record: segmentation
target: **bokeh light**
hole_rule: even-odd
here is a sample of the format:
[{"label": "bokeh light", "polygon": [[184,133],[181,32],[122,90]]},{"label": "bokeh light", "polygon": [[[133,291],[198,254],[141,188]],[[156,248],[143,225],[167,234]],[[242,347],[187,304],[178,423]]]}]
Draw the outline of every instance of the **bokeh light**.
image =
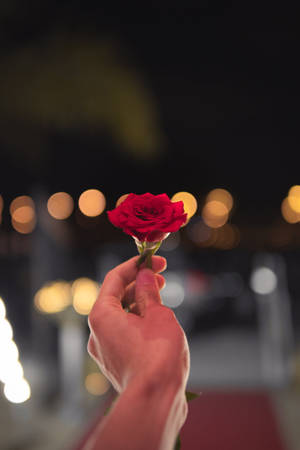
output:
[{"label": "bokeh light", "polygon": [[199,220],[191,226],[188,231],[189,236],[192,241],[197,245],[203,247],[208,247],[213,245],[216,240],[217,233],[216,230],[211,228],[207,225],[201,220]]},{"label": "bokeh light", "polygon": [[13,330],[9,322],[5,317],[4,319],[0,321],[0,340],[1,344],[6,345],[6,343],[12,339],[13,337]]},{"label": "bokeh light", "polygon": [[171,308],[175,308],[179,306],[183,301],[185,296],[185,292],[182,284],[181,279],[176,273],[169,272],[169,273],[165,275],[166,284],[164,288],[161,292],[161,296],[162,298],[163,304]]},{"label": "bokeh light", "polygon": [[14,341],[11,339],[5,342],[1,343],[0,344],[0,357],[2,361],[3,361],[7,364],[9,364],[9,362],[15,362],[18,360],[19,356],[19,352],[17,346]]},{"label": "bokeh light", "polygon": [[240,240],[240,233],[237,227],[233,225],[229,224],[225,224],[225,225],[217,229],[216,238],[215,242],[214,243],[214,247],[224,250],[228,250],[234,248],[239,244]]},{"label": "bokeh light", "polygon": [[76,280],[72,283],[73,305],[76,312],[82,315],[88,315],[97,298],[99,291],[99,284],[91,279],[82,277]]},{"label": "bokeh light", "polygon": [[291,187],[288,192],[288,197],[293,197],[300,198],[300,185],[295,185]]},{"label": "bokeh light", "polygon": [[266,295],[272,293],[275,289],[277,285],[277,279],[276,275],[270,268],[266,267],[259,267],[253,271],[250,281],[250,286],[254,292],[262,295]]},{"label": "bokeh light", "polygon": [[282,215],[286,222],[293,224],[299,222],[300,220],[300,213],[298,213],[292,208],[288,197],[286,197],[282,202],[281,207],[281,211]]},{"label": "bokeh light", "polygon": [[108,381],[104,375],[98,372],[94,372],[87,375],[85,379],[85,385],[86,389],[90,394],[95,395],[102,395],[106,393],[109,389],[110,385]]},{"label": "bokeh light", "polygon": [[117,207],[127,198],[129,194],[125,194],[121,196],[120,196],[116,203],[116,207]]},{"label": "bokeh light", "polygon": [[56,219],[61,220],[68,218],[72,214],[74,207],[74,202],[72,198],[68,193],[64,192],[58,192],[50,196],[47,203],[47,208],[49,213],[52,217]]},{"label": "bokeh light", "polygon": [[95,217],[99,215],[105,210],[106,202],[104,194],[98,190],[94,189],[90,189],[83,192],[80,196],[78,202],[79,208],[81,212],[85,215],[89,217]]},{"label": "bokeh light", "polygon": [[0,381],[4,383],[8,383],[13,380],[16,381],[22,379],[24,375],[24,371],[22,366],[20,362],[17,360],[6,360],[0,356],[1,361],[0,368]]},{"label": "bokeh light", "polygon": [[70,283],[63,281],[55,281],[44,286],[37,292],[34,298],[34,302],[35,306],[40,312],[48,314],[57,313],[63,311],[67,306],[71,304],[71,300],[72,296]]},{"label": "bokeh light", "polygon": [[25,196],[20,196],[15,198],[11,203],[9,208],[11,216],[11,222],[14,229],[20,233],[25,234],[31,233],[35,227],[36,221],[35,207],[32,198],[24,195]]},{"label": "bokeh light", "polygon": [[182,191],[184,192],[179,192],[173,195],[171,199],[172,202],[176,202],[181,201],[183,202],[184,206],[185,213],[187,213],[187,220],[188,220],[196,213],[198,206],[196,198],[191,193]]},{"label": "bokeh light", "polygon": [[6,315],[6,308],[4,303],[1,297],[0,298],[0,321],[4,319]]},{"label": "bokeh light", "polygon": [[0,193],[0,217],[1,217],[4,205],[4,203],[2,195]]},{"label": "bokeh light", "polygon": [[212,200],[207,202],[204,206],[202,210],[202,216],[203,220],[209,227],[214,228],[218,228],[224,225],[227,221],[229,212],[227,207],[221,202],[216,200]]},{"label": "bokeh light", "polygon": [[233,198],[232,196],[227,190],[219,188],[216,188],[209,192],[209,193],[206,198],[206,202],[212,201],[216,201],[221,203],[225,205],[229,213],[233,206]]},{"label": "bokeh light", "polygon": [[31,395],[31,390],[28,382],[23,378],[19,379],[21,380],[13,380],[9,382],[4,385],[4,392],[5,396],[10,402],[15,403],[22,403],[29,399]]}]

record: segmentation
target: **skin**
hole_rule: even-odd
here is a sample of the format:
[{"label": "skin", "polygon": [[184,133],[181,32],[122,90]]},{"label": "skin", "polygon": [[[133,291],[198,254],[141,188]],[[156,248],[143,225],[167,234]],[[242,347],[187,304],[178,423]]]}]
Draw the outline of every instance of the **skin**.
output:
[{"label": "skin", "polygon": [[[158,256],[152,256],[152,270],[143,267],[138,270],[136,264],[138,257],[134,257],[110,271],[106,276],[101,288],[99,296],[89,316],[90,337],[88,344],[88,351],[98,364],[101,370],[120,395],[109,413],[101,422],[84,450],[106,449],[111,450],[169,450],[173,449],[177,435],[187,416],[187,405],[184,393],[190,367],[189,349],[186,337],[172,310],[162,304],[159,291],[164,285],[164,278],[160,274],[166,267],[166,260]],[[123,306],[129,308],[130,312],[124,311]]]}]

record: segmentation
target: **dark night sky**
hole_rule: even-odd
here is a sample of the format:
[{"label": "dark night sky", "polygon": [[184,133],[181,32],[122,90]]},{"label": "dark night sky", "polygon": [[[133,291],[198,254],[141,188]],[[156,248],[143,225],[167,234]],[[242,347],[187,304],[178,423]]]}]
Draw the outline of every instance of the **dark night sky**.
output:
[{"label": "dark night sky", "polygon": [[[31,0],[26,8],[17,2],[16,12],[4,23],[2,34],[2,47],[6,53],[29,42],[40,39],[58,25],[71,31],[92,30],[101,36],[112,35],[121,41],[131,61],[154,96],[159,112],[162,130],[166,138],[166,152],[151,163],[143,164],[126,155],[104,133],[96,136],[74,130],[66,132],[48,132],[52,150],[46,166],[38,172],[24,166],[17,156],[6,155],[1,157],[1,189],[12,195],[20,193],[36,183],[45,183],[48,190],[64,189],[77,194],[86,187],[97,185],[112,199],[124,192],[167,192],[171,194],[179,190],[188,190],[200,196],[213,187],[227,187],[237,199],[241,210],[260,214],[270,208],[278,211],[282,200],[290,186],[299,182],[298,169],[295,160],[298,148],[298,79],[297,58],[299,39],[293,29],[294,12],[273,8],[271,13],[267,8],[227,3],[217,4],[190,2],[175,7],[171,2],[154,3],[138,8],[95,2],[63,1],[38,3]],[[61,169],[58,164],[58,158],[63,158],[65,164]],[[83,151],[85,156],[85,162],[81,157]]]}]

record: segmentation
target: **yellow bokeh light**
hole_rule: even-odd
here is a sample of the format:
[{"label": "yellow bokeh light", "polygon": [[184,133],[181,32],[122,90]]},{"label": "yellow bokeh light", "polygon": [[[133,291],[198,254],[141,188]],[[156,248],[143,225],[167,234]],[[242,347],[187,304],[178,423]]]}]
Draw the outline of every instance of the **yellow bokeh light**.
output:
[{"label": "yellow bokeh light", "polygon": [[3,210],[4,204],[3,198],[0,194],[0,216]]},{"label": "yellow bokeh light", "polygon": [[48,199],[47,206],[48,211],[51,216],[56,219],[61,220],[68,218],[72,214],[74,207],[74,203],[72,197],[68,193],[64,192],[57,192]]},{"label": "yellow bokeh light", "polygon": [[198,205],[196,199],[191,193],[187,192],[178,192],[172,196],[171,201],[174,202],[182,201],[184,205],[184,210],[186,214],[187,212],[187,220],[188,220],[196,213]]},{"label": "yellow bokeh light", "polygon": [[71,287],[69,282],[63,281],[57,281],[48,284],[42,287],[36,294],[34,298],[34,303],[36,308],[41,312],[49,314],[56,313],[64,310],[71,302]]},{"label": "yellow bokeh light", "polygon": [[79,278],[72,283],[73,305],[76,312],[82,315],[88,315],[97,298],[99,290],[99,284],[92,280],[88,278]]},{"label": "yellow bokeh light", "polygon": [[117,207],[127,198],[129,194],[125,194],[120,197],[119,198],[116,203],[116,207]]},{"label": "yellow bokeh light", "polygon": [[203,220],[206,224],[207,225],[212,228],[218,228],[222,226],[227,222],[228,218],[228,208],[222,203],[218,201],[214,200],[207,202],[204,206],[202,212],[202,216]]},{"label": "yellow bokeh light", "polygon": [[85,379],[85,385],[86,389],[90,394],[95,395],[102,395],[106,393],[109,389],[110,385],[108,381],[105,376],[98,372],[94,372],[87,375]]},{"label": "yellow bokeh light", "polygon": [[99,215],[105,210],[106,202],[104,194],[98,190],[94,189],[90,189],[85,191],[80,195],[78,203],[80,211],[85,215],[89,217],[95,217]]},{"label": "yellow bokeh light", "polygon": [[300,197],[290,196],[288,196],[288,202],[291,209],[296,213],[300,213]]},{"label": "yellow bokeh light", "polygon": [[290,188],[288,193],[288,197],[292,196],[293,197],[300,198],[300,185],[295,185]]},{"label": "yellow bokeh light", "polygon": [[224,204],[227,208],[228,212],[232,209],[233,205],[233,198],[231,194],[226,190],[224,189],[218,188],[211,191],[210,191],[206,198],[206,202],[213,201],[217,201]]},{"label": "yellow bokeh light", "polygon": [[300,213],[296,212],[291,206],[290,201],[290,197],[286,197],[283,201],[281,205],[281,212],[283,217],[286,221],[287,222],[292,224],[300,221]]}]

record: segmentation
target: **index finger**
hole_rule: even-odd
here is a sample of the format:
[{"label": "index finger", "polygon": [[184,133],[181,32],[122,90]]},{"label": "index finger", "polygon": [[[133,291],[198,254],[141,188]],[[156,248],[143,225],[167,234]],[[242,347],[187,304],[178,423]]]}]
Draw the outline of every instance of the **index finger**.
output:
[{"label": "index finger", "polygon": [[[102,285],[99,296],[97,301],[104,303],[109,297],[111,302],[113,297],[117,302],[121,305],[120,303],[125,293],[125,290],[128,285],[135,280],[139,269],[137,266],[137,263],[139,256],[136,256],[119,265],[115,268],[110,271],[106,276]],[[160,256],[153,255],[152,258],[152,270],[157,273],[162,272],[166,267],[166,259]]]}]

